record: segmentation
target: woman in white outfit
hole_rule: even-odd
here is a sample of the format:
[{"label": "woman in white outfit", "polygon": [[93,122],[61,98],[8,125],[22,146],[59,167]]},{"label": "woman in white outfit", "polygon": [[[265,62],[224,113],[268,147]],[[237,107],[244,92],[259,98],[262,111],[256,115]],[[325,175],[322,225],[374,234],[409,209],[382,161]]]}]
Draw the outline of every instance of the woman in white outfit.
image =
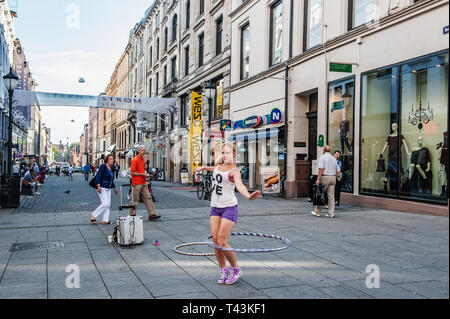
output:
[{"label": "woman in white outfit", "polygon": [[115,194],[118,195],[118,191],[114,183],[114,174],[112,169],[115,159],[114,155],[110,154],[105,157],[105,164],[102,164],[98,169],[96,176],[96,182],[98,194],[101,202],[100,206],[90,215],[90,219],[93,224],[96,224],[96,219],[102,214],[102,224],[112,224],[109,220],[111,197],[111,190],[114,189]]}]

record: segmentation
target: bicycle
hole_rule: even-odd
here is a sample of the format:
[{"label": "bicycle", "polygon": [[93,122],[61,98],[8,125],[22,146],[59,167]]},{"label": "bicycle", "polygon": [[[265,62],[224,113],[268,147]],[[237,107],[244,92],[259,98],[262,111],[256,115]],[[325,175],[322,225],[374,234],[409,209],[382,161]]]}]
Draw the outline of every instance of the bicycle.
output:
[{"label": "bicycle", "polygon": [[209,171],[206,175],[201,174],[197,176],[200,178],[199,182],[197,186],[197,198],[200,199],[204,198],[206,200],[210,200],[210,198],[212,191],[212,175]]}]

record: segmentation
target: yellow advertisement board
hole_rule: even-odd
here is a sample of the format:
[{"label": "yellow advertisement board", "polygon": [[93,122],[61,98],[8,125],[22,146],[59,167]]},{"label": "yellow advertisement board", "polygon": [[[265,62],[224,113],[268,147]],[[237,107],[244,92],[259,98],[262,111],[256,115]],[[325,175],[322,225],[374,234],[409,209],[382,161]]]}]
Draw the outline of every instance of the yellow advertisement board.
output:
[{"label": "yellow advertisement board", "polygon": [[217,116],[221,118],[223,117],[223,80],[221,80],[220,82],[219,80],[217,87],[216,86],[217,92],[217,99],[216,103],[217,107]]},{"label": "yellow advertisement board", "polygon": [[194,91],[193,90],[191,100],[191,119],[190,140],[191,162],[192,174],[196,168],[201,166],[202,162],[202,126],[203,118],[202,120],[203,104],[203,99],[202,95]]}]

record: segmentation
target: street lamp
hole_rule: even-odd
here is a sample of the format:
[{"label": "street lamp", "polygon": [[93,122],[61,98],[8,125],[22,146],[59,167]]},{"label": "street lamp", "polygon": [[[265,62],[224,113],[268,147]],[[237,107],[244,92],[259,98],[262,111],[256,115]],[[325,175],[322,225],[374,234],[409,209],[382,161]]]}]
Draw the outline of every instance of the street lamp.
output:
[{"label": "street lamp", "polygon": [[13,97],[14,91],[17,87],[18,81],[19,79],[11,67],[9,73],[2,78],[5,80],[5,85],[8,91],[9,97],[9,116],[8,139],[8,153],[7,170],[7,174],[10,175],[12,174],[12,167],[11,163],[12,155],[12,124],[13,112],[12,114]]},{"label": "street lamp", "polygon": [[207,156],[208,160],[207,165],[209,166],[211,165],[210,158],[211,158],[210,154],[211,134],[211,114],[212,102],[215,97],[216,93],[216,89],[211,80],[209,82],[204,88],[205,95],[208,100],[208,148],[207,146],[208,154]]},{"label": "street lamp", "polygon": [[19,79],[11,67],[9,73],[3,77],[9,96],[9,112],[8,143],[7,173],[1,177],[0,188],[0,201],[2,208],[18,208],[20,205],[20,176],[12,176],[12,136],[13,114],[12,110],[13,102],[13,97],[14,91],[17,87],[18,81]]}]

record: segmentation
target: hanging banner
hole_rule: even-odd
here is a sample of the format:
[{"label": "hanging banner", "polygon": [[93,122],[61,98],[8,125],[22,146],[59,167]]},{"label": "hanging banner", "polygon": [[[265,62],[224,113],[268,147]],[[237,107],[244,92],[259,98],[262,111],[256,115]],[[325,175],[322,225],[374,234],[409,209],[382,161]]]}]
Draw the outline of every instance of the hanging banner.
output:
[{"label": "hanging banner", "polygon": [[118,109],[151,113],[164,114],[177,109],[177,98],[149,98],[127,97],[92,96],[88,95],[81,95],[39,92],[20,90],[14,90],[14,98],[19,106],[32,106],[36,105],[43,106],[63,106],[86,107],[103,108]]},{"label": "hanging banner", "polygon": [[203,118],[202,120],[203,104],[203,99],[202,95],[194,91],[193,90],[191,100],[191,119],[190,142],[191,164],[192,174],[196,168],[201,166],[202,162],[201,160],[202,150],[202,126]]},{"label": "hanging banner", "polygon": [[217,88],[217,99],[216,103],[217,107],[217,117],[223,117],[223,80],[219,81],[216,90]]}]

